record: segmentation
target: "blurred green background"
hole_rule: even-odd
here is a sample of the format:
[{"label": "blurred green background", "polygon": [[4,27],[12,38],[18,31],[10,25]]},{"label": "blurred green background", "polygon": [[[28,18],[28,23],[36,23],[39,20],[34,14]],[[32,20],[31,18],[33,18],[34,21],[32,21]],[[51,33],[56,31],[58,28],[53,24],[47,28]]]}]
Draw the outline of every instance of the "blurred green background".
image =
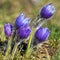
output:
[{"label": "blurred green background", "polygon": [[4,24],[8,22],[10,23],[14,23],[14,21],[15,21],[17,16],[22,12],[25,13],[26,16],[30,17],[31,20],[33,20],[39,12],[40,9],[46,4],[52,2],[56,8],[56,11],[53,17],[48,20],[50,21],[48,21],[43,25],[49,27],[50,31],[51,29],[51,34],[50,39],[59,39],[60,37],[59,38],[60,34],[60,0],[0,0],[0,25]]}]

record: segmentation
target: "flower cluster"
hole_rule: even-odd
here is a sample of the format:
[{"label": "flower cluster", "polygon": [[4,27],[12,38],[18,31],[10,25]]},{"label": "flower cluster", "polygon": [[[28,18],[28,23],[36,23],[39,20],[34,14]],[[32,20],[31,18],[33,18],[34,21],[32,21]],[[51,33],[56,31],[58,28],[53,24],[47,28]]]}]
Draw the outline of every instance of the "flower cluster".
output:
[{"label": "flower cluster", "polygon": [[[5,34],[7,37],[13,36],[13,34],[16,36],[13,39],[15,41],[15,44],[18,39],[20,41],[17,43],[19,45],[21,43],[21,41],[24,41],[24,39],[27,39],[29,36],[31,34],[32,28],[36,28],[35,31],[33,38],[35,38],[35,40],[34,39],[32,39],[34,41],[36,40],[37,41],[39,42],[38,44],[45,41],[49,36],[50,35],[50,30],[46,27],[46,28],[42,27],[44,21],[45,22],[46,19],[48,19],[53,16],[52,15],[54,14],[55,11],[55,7],[52,5],[52,3],[49,3],[49,4],[45,5],[42,7],[41,12],[39,12],[39,14],[38,14],[39,16],[36,17],[37,19],[34,19],[33,22],[30,21],[30,18],[27,17],[25,17],[25,15],[22,13],[17,17],[16,21],[15,21],[13,26],[10,23],[8,23],[4,25],[4,32],[5,32]],[[30,24],[32,24],[32,27],[30,27]],[[16,34],[15,33],[13,33],[14,30],[16,32]],[[33,22],[37,25],[34,25]],[[40,23],[40,20],[41,20],[41,23]],[[38,23],[38,25],[37,24]],[[14,28],[16,28],[14,29]],[[37,28],[39,28],[37,29]],[[19,43],[19,44],[18,43]],[[33,43],[32,44],[33,44]]]}]

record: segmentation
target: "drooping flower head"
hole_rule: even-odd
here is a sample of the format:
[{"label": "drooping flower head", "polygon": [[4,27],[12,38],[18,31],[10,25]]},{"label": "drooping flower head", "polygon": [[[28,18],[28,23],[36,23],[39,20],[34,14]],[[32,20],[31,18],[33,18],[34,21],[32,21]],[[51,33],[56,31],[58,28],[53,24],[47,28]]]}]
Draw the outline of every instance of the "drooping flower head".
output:
[{"label": "drooping flower head", "polygon": [[18,28],[21,28],[19,27],[29,25],[30,21],[30,19],[26,17],[26,19],[23,13],[21,13],[17,18],[15,22],[15,26]]},{"label": "drooping flower head", "polygon": [[4,25],[4,31],[6,36],[11,36],[12,32],[12,25],[8,23]]},{"label": "drooping flower head", "polygon": [[29,26],[23,26],[18,29],[18,34],[21,39],[25,39],[26,38],[30,35],[31,29]]},{"label": "drooping flower head", "polygon": [[50,34],[50,30],[47,28],[40,27],[36,32],[35,34],[35,38],[40,42],[42,42],[46,40]]},{"label": "drooping flower head", "polygon": [[53,3],[50,3],[42,7],[40,14],[41,17],[47,19],[51,17],[54,13],[55,11],[55,7],[51,4]]}]

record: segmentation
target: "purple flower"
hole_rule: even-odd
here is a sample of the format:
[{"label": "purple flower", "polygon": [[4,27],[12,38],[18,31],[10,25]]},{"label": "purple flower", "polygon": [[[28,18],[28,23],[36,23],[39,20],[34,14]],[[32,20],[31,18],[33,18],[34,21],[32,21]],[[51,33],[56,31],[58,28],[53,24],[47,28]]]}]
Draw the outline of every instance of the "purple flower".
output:
[{"label": "purple flower", "polygon": [[51,17],[54,13],[55,11],[55,7],[51,4],[53,3],[50,3],[46,5],[41,9],[41,14],[40,12],[41,17],[47,19]]},{"label": "purple flower", "polygon": [[35,34],[35,38],[40,42],[42,42],[46,40],[50,34],[50,30],[47,28],[40,27],[36,32]]},{"label": "purple flower", "polygon": [[8,23],[4,25],[4,31],[6,36],[11,36],[12,32],[12,25]]},{"label": "purple flower", "polygon": [[20,27],[18,30],[18,34],[21,39],[25,39],[26,38],[30,35],[31,29],[29,26],[22,26],[24,27]]},{"label": "purple flower", "polygon": [[30,19],[29,18],[25,18],[23,13],[21,13],[17,18],[15,22],[15,26],[18,28],[21,28],[19,27],[29,25],[30,21]]}]

